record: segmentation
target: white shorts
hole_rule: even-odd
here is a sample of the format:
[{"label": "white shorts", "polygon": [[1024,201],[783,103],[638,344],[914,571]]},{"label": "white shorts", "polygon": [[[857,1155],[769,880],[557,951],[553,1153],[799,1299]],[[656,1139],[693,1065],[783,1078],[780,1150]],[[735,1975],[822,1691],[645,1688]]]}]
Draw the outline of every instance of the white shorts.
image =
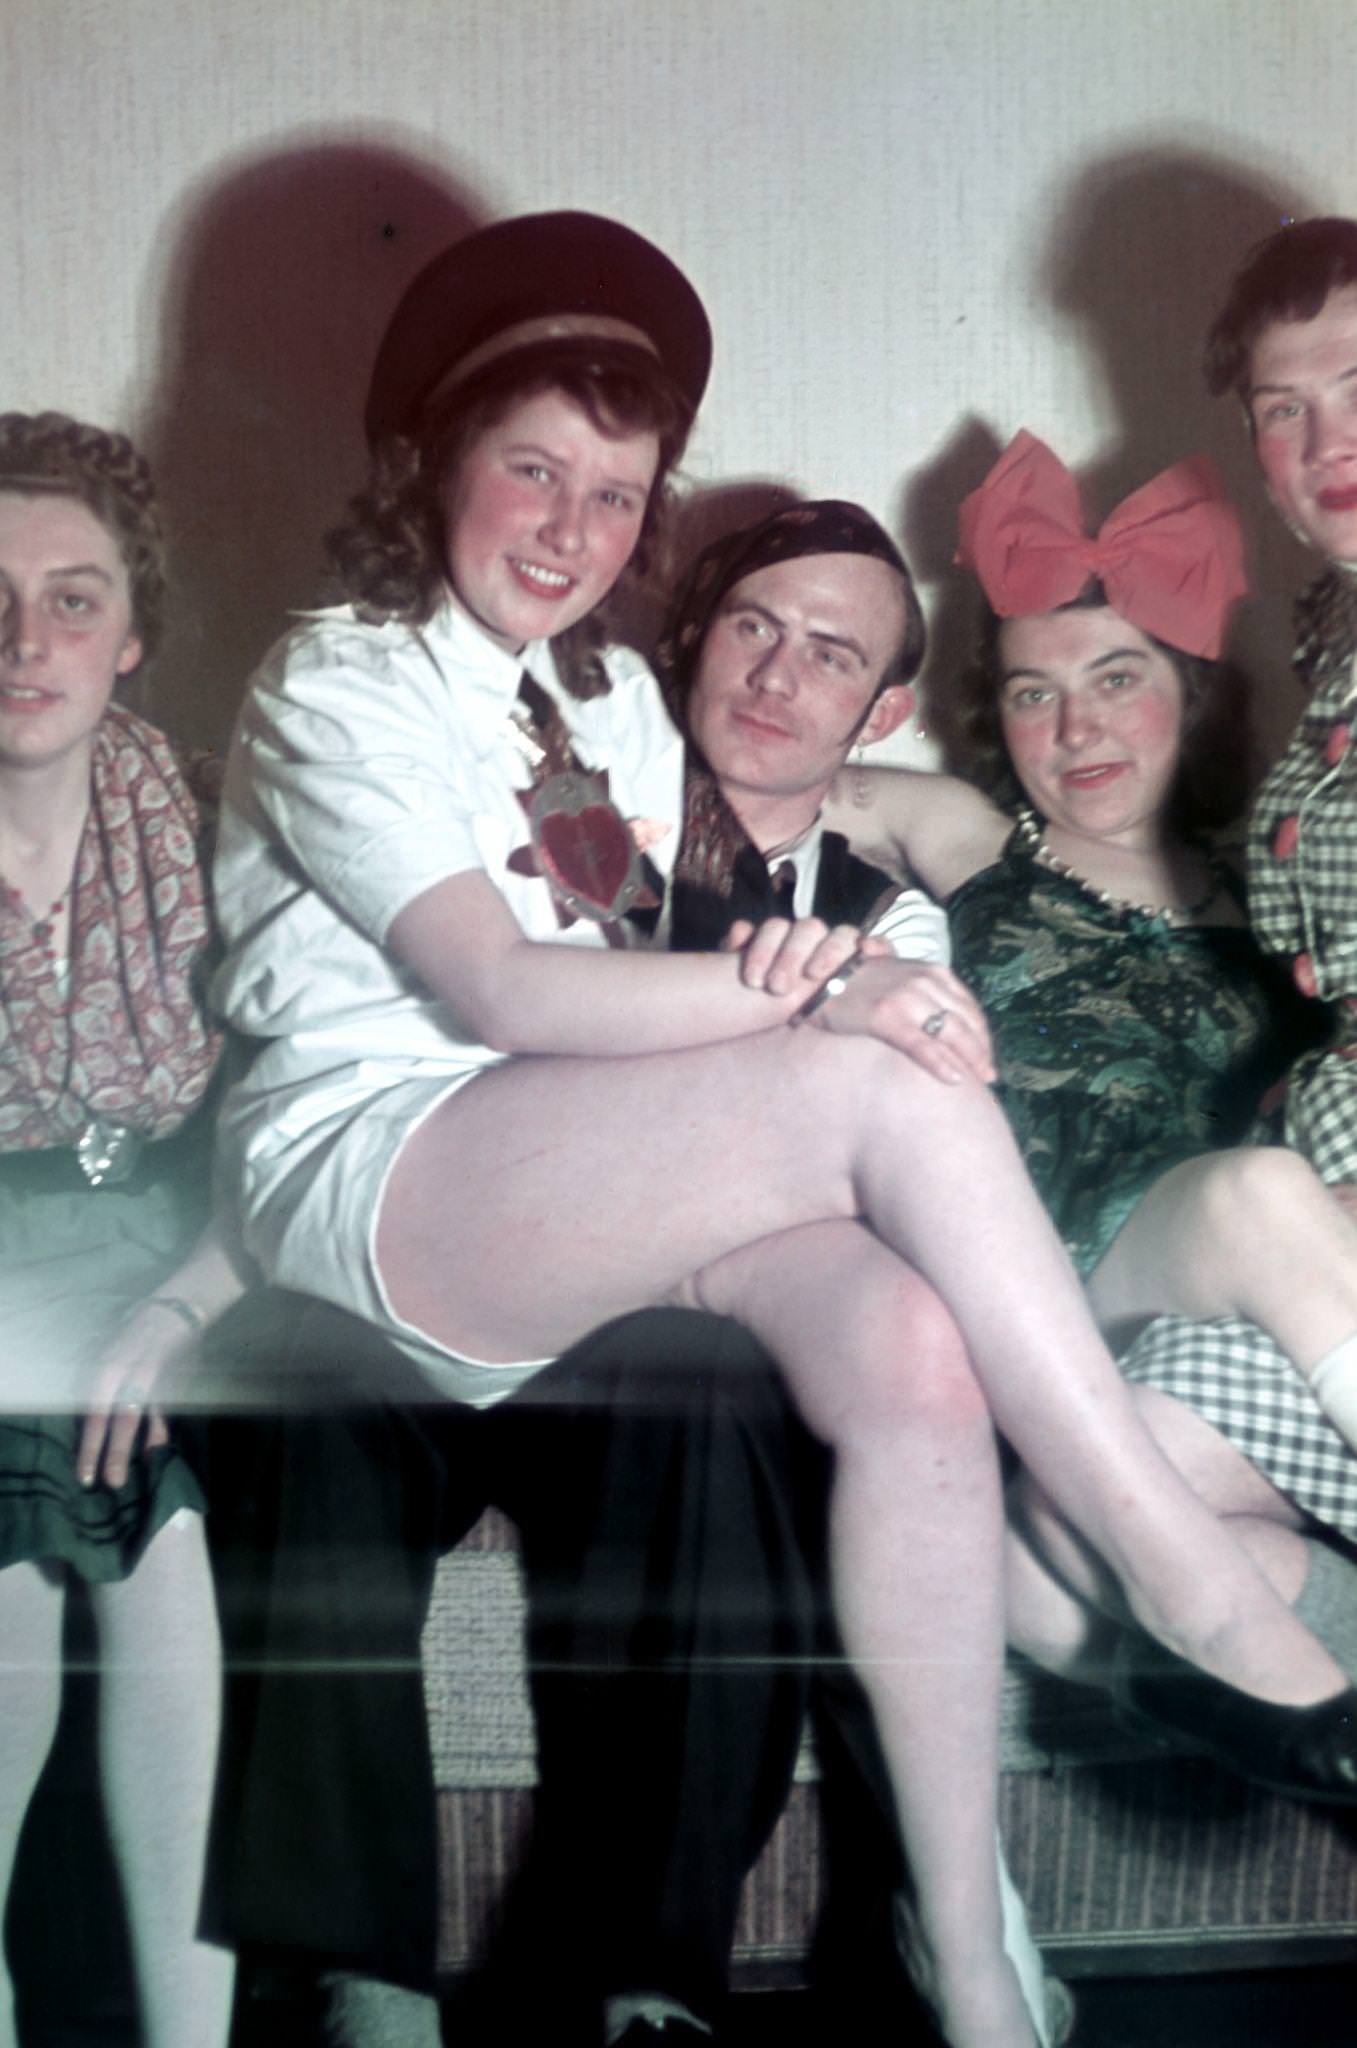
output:
[{"label": "white shorts", "polygon": [[[313,1088],[252,1092],[249,1077],[226,1098],[220,1125],[226,1183],[237,1188],[244,1245],[270,1282],[335,1303],[376,1327],[410,1359],[441,1397],[484,1408],[502,1400],[551,1362],[550,1358],[504,1364],[473,1359],[454,1352],[401,1317],[392,1306],[376,1260],[376,1232],[387,1181],[402,1148],[426,1118],[475,1074],[401,1077],[373,1091],[356,1107],[351,1098],[331,1117],[314,1118]],[[303,1106],[312,1112],[294,1140],[288,1142],[289,1123]]]}]

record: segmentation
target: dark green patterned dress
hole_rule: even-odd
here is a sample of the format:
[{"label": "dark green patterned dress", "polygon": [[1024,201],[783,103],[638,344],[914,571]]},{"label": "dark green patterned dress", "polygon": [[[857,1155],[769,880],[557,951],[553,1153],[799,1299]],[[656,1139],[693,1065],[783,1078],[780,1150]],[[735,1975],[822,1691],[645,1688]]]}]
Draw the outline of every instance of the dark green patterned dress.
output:
[{"label": "dark green patterned dress", "polygon": [[1152,912],[1109,903],[1085,884],[1042,863],[1035,820],[1020,821],[998,861],[960,886],[948,903],[955,967],[987,1011],[1001,1077],[1000,1097],[1034,1180],[1082,1274],[1090,1272],[1151,1185],[1177,1163],[1241,1141],[1250,1129],[1260,1098],[1315,1035],[1314,1006],[1302,1002],[1286,974],[1265,958],[1245,926],[1175,924]]},{"label": "dark green patterned dress", "polygon": [[[85,1183],[70,1151],[0,1156],[0,1528],[0,1568],[28,1558],[63,1563],[95,1583],[127,1576],[158,1529],[181,1507],[204,1508],[203,1494],[182,1452],[172,1444],[134,1457],[123,1484],[81,1487],[76,1475],[76,1449],[85,1413],[76,1397],[125,1315],[175,1269],[207,1222],[212,1117],[205,1108],[176,1136],[147,1147],[133,1175],[120,1185],[95,1190]],[[38,1409],[43,1396],[64,1405]]]}]

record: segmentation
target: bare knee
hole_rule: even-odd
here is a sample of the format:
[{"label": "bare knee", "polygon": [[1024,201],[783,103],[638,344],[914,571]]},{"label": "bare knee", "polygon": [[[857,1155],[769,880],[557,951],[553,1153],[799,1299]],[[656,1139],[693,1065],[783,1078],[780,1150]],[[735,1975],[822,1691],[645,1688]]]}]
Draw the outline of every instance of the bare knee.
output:
[{"label": "bare knee", "polygon": [[932,1438],[942,1451],[992,1442],[993,1430],[989,1409],[959,1331],[944,1304],[916,1274],[903,1267],[884,1325],[881,1301],[847,1306],[843,1373],[839,1374],[827,1405],[826,1432],[841,1451],[859,1447],[878,1451],[901,1435]]},{"label": "bare knee", "polygon": [[1220,1153],[1203,1163],[1201,1198],[1203,1219],[1213,1239],[1222,1245],[1256,1243],[1267,1245],[1275,1257],[1277,1243],[1302,1224],[1309,1204],[1330,1199],[1311,1165],[1298,1154],[1287,1148],[1250,1146]]}]

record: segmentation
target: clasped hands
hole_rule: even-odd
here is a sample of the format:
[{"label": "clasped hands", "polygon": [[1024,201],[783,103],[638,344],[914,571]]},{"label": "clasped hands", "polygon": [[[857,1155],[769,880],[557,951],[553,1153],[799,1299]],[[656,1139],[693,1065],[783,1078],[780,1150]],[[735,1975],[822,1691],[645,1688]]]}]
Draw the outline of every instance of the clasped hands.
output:
[{"label": "clasped hands", "polygon": [[819,1005],[805,1021],[820,1029],[876,1037],[908,1055],[940,1081],[955,1083],[970,1078],[989,1085],[997,1078],[988,1028],[982,1009],[968,989],[949,969],[937,964],[897,958],[886,940],[864,935],[852,925],[830,926],[814,918],[769,919],[756,928],[746,921],[736,922],[724,942],[724,949],[741,954],[740,976],[746,986],[785,996],[804,982],[808,1000],[851,962],[857,963],[842,990]]}]

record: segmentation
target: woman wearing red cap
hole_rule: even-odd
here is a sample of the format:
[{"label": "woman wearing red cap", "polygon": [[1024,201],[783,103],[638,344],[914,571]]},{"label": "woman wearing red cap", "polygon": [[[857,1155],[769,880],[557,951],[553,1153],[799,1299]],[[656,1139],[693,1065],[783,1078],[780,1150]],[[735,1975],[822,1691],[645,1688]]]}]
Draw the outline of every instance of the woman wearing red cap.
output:
[{"label": "woman wearing red cap", "polygon": [[[382,348],[369,411],[375,483],[335,548],[351,604],[301,625],[265,664],[244,712],[228,777],[217,885],[229,950],[217,990],[231,1021],[265,1042],[222,1119],[249,1243],[271,1278],[339,1300],[407,1350],[437,1393],[479,1406],[506,1396],[582,1333],[627,1309],[673,1297],[737,1315],[770,1344],[811,1423],[839,1453],[832,1537],[842,1628],[876,1707],[919,1884],[921,1939],[944,2032],[956,2048],[1029,2048],[1033,2027],[1001,1943],[989,1808],[956,1793],[991,1755],[1002,1630],[997,1476],[962,1507],[940,1458],[924,1503],[901,1484],[924,1399],[898,1355],[901,1328],[951,1323],[914,1268],[945,1298],[976,1363],[945,1390],[968,1416],[982,1396],[1051,1494],[1115,1573],[1146,1626],[1215,1672],[1274,1698],[1279,1754],[1338,1789],[1357,1779],[1339,1672],[1162,1460],[1138,1422],[989,1093],[971,1076],[947,1086],[901,1052],[930,1049],[901,962],[871,958],[847,979],[857,934],[798,931],[763,987],[746,986],[732,957],[664,954],[637,941],[661,908],[680,823],[680,748],[647,670],[603,631],[599,610],[644,542],[706,375],[701,306],[665,258],[616,225],[572,214],[508,223],[449,252],[411,289]],[[944,1613],[903,1616],[897,1590],[926,1528],[954,1545],[965,1522],[966,1567]],[[865,695],[888,666],[903,619],[864,663]]]}]

